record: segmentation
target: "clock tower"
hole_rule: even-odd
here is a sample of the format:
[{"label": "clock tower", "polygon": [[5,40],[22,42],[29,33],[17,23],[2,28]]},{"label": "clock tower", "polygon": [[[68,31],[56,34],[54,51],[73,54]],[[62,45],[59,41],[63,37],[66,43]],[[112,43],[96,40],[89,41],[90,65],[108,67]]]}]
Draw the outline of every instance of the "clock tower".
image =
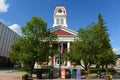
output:
[{"label": "clock tower", "polygon": [[54,11],[54,22],[53,27],[58,26],[67,27],[66,19],[67,15],[66,10],[64,6],[57,6]]}]

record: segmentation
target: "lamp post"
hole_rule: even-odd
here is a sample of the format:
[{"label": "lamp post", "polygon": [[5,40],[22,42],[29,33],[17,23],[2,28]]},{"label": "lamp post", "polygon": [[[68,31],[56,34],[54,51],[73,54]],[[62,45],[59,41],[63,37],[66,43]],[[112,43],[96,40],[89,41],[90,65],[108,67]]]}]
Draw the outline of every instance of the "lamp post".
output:
[{"label": "lamp post", "polygon": [[58,48],[59,60],[59,76],[61,79],[61,43],[58,43]]}]

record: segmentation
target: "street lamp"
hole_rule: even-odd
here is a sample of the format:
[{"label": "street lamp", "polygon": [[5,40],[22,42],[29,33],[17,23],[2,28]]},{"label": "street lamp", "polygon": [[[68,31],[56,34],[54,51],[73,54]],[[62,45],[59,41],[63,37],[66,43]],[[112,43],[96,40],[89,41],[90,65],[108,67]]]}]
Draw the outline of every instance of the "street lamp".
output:
[{"label": "street lamp", "polygon": [[62,44],[58,43],[58,48],[59,60],[59,76],[61,79],[61,45]]}]

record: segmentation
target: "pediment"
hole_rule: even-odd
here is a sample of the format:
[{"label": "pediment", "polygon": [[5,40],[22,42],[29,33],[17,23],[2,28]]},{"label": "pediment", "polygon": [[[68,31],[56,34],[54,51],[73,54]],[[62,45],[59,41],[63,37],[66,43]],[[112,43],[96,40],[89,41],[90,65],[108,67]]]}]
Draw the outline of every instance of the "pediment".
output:
[{"label": "pediment", "polygon": [[58,26],[51,28],[50,31],[58,35],[75,35],[76,37],[77,33],[77,32],[73,30],[63,26]]},{"label": "pediment", "polygon": [[60,30],[55,31],[54,33],[58,35],[74,35],[66,31],[60,29]]}]

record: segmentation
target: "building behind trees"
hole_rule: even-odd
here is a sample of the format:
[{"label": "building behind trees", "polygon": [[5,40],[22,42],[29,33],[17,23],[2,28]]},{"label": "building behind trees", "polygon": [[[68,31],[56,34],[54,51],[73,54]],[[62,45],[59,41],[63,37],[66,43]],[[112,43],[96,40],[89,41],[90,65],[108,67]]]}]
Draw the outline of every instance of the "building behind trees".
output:
[{"label": "building behind trees", "polygon": [[0,23],[0,67],[6,67],[10,66],[11,62],[9,60],[8,56],[12,46],[14,43],[20,36],[13,31],[1,22]]}]

